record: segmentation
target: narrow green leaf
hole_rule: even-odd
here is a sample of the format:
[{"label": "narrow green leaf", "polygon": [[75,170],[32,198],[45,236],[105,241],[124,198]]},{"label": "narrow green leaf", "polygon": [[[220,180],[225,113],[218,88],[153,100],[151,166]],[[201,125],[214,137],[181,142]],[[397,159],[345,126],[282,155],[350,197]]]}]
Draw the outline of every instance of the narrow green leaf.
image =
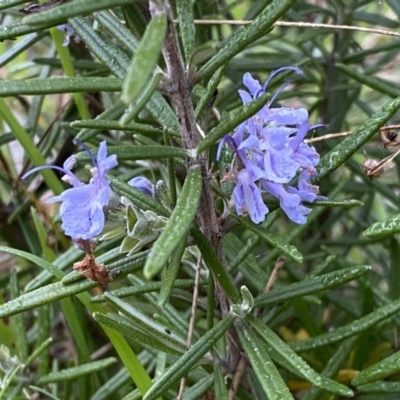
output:
[{"label": "narrow green leaf", "polygon": [[[116,350],[123,363],[127,369],[133,381],[136,385],[142,395],[147,391],[151,384],[151,380],[148,374],[129,345],[123,337],[122,335],[107,327],[103,325],[101,325],[103,329],[109,338],[113,346]],[[92,307],[88,306],[88,309],[92,312],[97,312],[102,309],[93,303]]]},{"label": "narrow green leaf", "polygon": [[14,377],[22,367],[24,365],[20,364],[16,366],[12,372],[7,374],[3,380],[2,383],[2,388],[0,392],[0,400],[3,399],[3,396],[6,392],[8,388]]},{"label": "narrow green leaf", "polygon": [[101,370],[110,366],[116,363],[118,359],[112,357],[97,361],[86,364],[77,366],[77,367],[68,368],[55,372],[49,374],[45,376],[39,377],[39,384],[45,384],[57,382],[63,382],[68,380],[72,380],[84,375],[90,374]]},{"label": "narrow green leaf", "polygon": [[247,240],[244,246],[241,246],[241,250],[237,253],[235,258],[229,266],[229,267],[228,271],[232,273],[233,273],[240,264],[245,261],[245,260],[255,248],[258,244],[259,238],[256,234]]},{"label": "narrow green leaf", "polygon": [[[117,121],[99,118],[92,120],[83,120],[85,121],[78,120],[71,122],[70,126],[74,128],[84,128],[77,136],[77,138],[82,141],[87,141],[99,134],[100,134],[102,130],[114,130],[132,132],[138,133],[146,135],[161,135],[163,130],[154,127],[150,125],[139,123],[131,123],[123,126]],[[114,117],[117,119],[122,115],[121,111],[118,116]],[[124,104],[124,110],[126,107]],[[84,131],[90,131],[87,133]],[[105,114],[108,110],[103,114],[101,115]],[[82,136],[83,140],[81,140]]]},{"label": "narrow green leaf", "polygon": [[157,91],[155,91],[152,97],[148,103],[147,102],[146,108],[151,114],[154,119],[165,129],[173,135],[177,132],[179,132],[179,124],[175,113],[167,102],[161,94]]},{"label": "narrow green leaf", "polygon": [[[25,326],[25,321],[23,315],[19,314],[12,317],[11,322],[14,334],[15,346],[19,358],[23,363],[27,359],[28,353],[28,343],[26,334],[28,329]],[[11,298],[15,300],[19,298],[20,294],[19,284],[17,274],[14,268],[10,272],[10,286],[9,284]]]},{"label": "narrow green leaf", "polygon": [[151,76],[149,80],[145,85],[137,94],[134,99],[132,97],[132,102],[130,106],[121,118],[120,123],[123,127],[129,124],[129,122],[135,119],[150,100],[153,95],[157,89],[161,78],[161,73],[156,73]]},{"label": "narrow green leaf", "polygon": [[125,23],[129,30],[139,37],[143,35],[147,25],[148,20],[144,17],[143,13],[137,3],[132,2],[132,4],[127,6],[122,7],[123,15],[124,15]]},{"label": "narrow green leaf", "polygon": [[202,184],[202,177],[199,167],[195,166],[190,169],[188,173],[176,205],[168,221],[166,226],[161,234],[153,245],[146,262],[144,269],[144,276],[149,279],[158,273],[163,267],[169,258],[173,253],[181,241],[184,240],[192,222],[196,214],[201,192]]},{"label": "narrow green leaf", "polygon": [[56,396],[42,388],[33,385],[29,385],[29,389],[30,388],[35,391],[49,397],[49,399],[54,400],[61,400],[60,398]]},{"label": "narrow green leaf", "polygon": [[108,180],[110,181],[112,186],[118,195],[124,196],[136,206],[140,209],[144,211],[149,210],[153,211],[160,216],[169,217],[170,214],[162,205],[152,198],[137,190],[130,186],[126,183],[121,181],[118,179],[108,175]]},{"label": "narrow green leaf", "polygon": [[65,3],[61,5],[39,13],[31,14],[23,18],[23,22],[29,25],[40,26],[51,21],[52,26],[55,26],[66,21],[69,18],[82,15],[83,16],[88,15],[95,11],[111,8],[124,5],[128,5],[132,3],[132,0],[97,0],[94,2],[90,2],[83,0],[76,0],[72,3]]},{"label": "narrow green leaf", "polygon": [[268,353],[265,346],[258,338],[244,320],[234,323],[239,336],[240,341],[254,371],[263,389],[269,400],[290,400],[294,398]]},{"label": "narrow green leaf", "polygon": [[291,245],[287,243],[281,238],[268,232],[265,228],[252,222],[252,221],[247,218],[240,217],[234,214],[231,215],[244,226],[252,231],[260,237],[265,240],[272,246],[279,250],[282,253],[289,257],[293,260],[299,263],[303,262],[303,257],[296,247]]},{"label": "narrow green leaf", "polygon": [[135,389],[122,398],[122,400],[142,400],[142,396],[139,390]]},{"label": "narrow green leaf", "polygon": [[0,42],[9,39],[14,39],[17,37],[25,35],[30,33],[34,33],[44,29],[52,25],[48,21],[46,25],[40,27],[40,29],[37,27],[31,26],[21,22],[15,22],[9,25],[4,25],[0,26]]},{"label": "narrow green leaf", "polygon": [[167,330],[165,326],[163,326],[151,319],[128,303],[106,292],[105,297],[108,303],[118,310],[121,313],[130,319],[143,331],[151,337],[156,338],[165,343],[169,343],[179,349],[179,351],[184,352],[186,346],[185,341],[174,333]]},{"label": "narrow green leaf", "polygon": [[[171,339],[166,341],[165,338],[165,331],[163,337],[158,337],[154,335],[150,335],[146,332],[140,329],[125,319],[117,315],[111,315],[98,312],[93,314],[94,319],[101,324],[110,328],[118,332],[124,336],[129,337],[141,344],[170,354],[179,355],[185,352],[186,348],[183,339],[181,342],[175,341]],[[164,330],[170,331],[165,328]]]},{"label": "narrow green leaf", "polygon": [[317,165],[318,174],[315,180],[317,182],[321,181],[348,160],[353,154],[370,140],[373,136],[395,113],[400,107],[400,97],[388,103],[384,106],[370,118],[358,127],[355,130],[352,134],[343,140],[334,148],[322,158],[318,166]]},{"label": "narrow green leaf", "polygon": [[228,391],[227,387],[225,383],[224,377],[222,373],[221,368],[219,364],[215,364],[214,369],[214,385],[215,398],[219,400],[228,400]]},{"label": "narrow green leaf", "polygon": [[131,32],[114,14],[109,11],[101,11],[99,12],[95,12],[93,16],[110,34],[124,46],[134,52],[138,50],[139,42],[135,36]]},{"label": "narrow green leaf", "polygon": [[191,0],[178,0],[176,4],[176,8],[178,17],[179,25],[180,36],[182,40],[186,62],[188,65],[192,55],[195,47],[195,32],[196,28],[193,19],[193,4]]},{"label": "narrow green leaf", "polygon": [[[189,388],[185,390],[183,395],[182,400],[198,400],[204,398],[203,395],[210,388],[211,388],[214,382],[214,377],[213,375],[209,375],[205,377],[199,380],[199,381]],[[219,397],[218,400],[222,400]]]},{"label": "narrow green leaf", "polygon": [[178,272],[181,265],[182,257],[186,248],[186,244],[183,240],[178,246],[176,250],[172,256],[167,268],[166,269],[164,278],[162,281],[162,283],[158,297],[158,304],[163,307],[167,302],[169,298],[170,294],[172,290],[175,286],[176,278]]},{"label": "narrow green leaf", "polygon": [[40,306],[58,300],[77,294],[97,286],[99,285],[99,283],[87,280],[77,284],[68,286],[64,286],[61,282],[57,282],[21,295],[17,298],[13,299],[2,305],[0,305],[0,318],[20,313]]},{"label": "narrow green leaf", "polygon": [[183,376],[190,371],[193,366],[209,351],[220,338],[231,326],[235,318],[233,315],[229,315],[220,321],[210,330],[205,333],[188,351],[173,364],[168,369],[160,378],[156,380],[146,394],[144,395],[143,400],[154,400],[161,395]]},{"label": "narrow green leaf", "polygon": [[27,0],[2,0],[0,4],[0,10],[1,10],[13,7],[27,2]]},{"label": "narrow green leaf", "polygon": [[363,233],[364,236],[370,239],[379,239],[395,235],[395,234],[400,233],[400,214],[396,214],[384,221],[376,222],[366,229]]},{"label": "narrow green leaf", "polygon": [[[173,147],[157,145],[152,146],[109,146],[107,149],[109,154],[116,154],[119,161],[126,160],[134,161],[132,160],[158,159],[172,157],[185,158],[191,156],[190,150],[178,147]],[[90,158],[87,152],[80,152],[76,154],[76,160],[79,162],[90,162]],[[93,155],[97,154],[94,150]]]},{"label": "narrow green leaf", "polygon": [[[16,118],[7,105],[4,100],[0,99],[0,115],[11,129],[13,134],[32,162],[36,166],[45,165],[47,164],[46,160],[35,145],[32,139]],[[56,194],[60,194],[64,190],[63,186],[52,170],[46,169],[40,170],[40,172],[49,188]],[[17,80],[13,80],[14,84],[21,81]],[[0,85],[0,93],[1,89],[2,85]]]},{"label": "narrow green leaf", "polygon": [[143,90],[150,78],[157,64],[166,32],[167,26],[167,19],[165,13],[159,13],[153,17],[148,25],[137,50],[128,69],[123,85],[121,97],[123,102],[127,104],[131,103],[139,94]]},{"label": "narrow green leaf", "polygon": [[48,271],[52,274],[59,279],[61,279],[64,275],[65,274],[49,262],[33,254],[24,251],[3,246],[0,246],[0,251],[6,252],[12,254],[22,257],[30,261],[31,261],[37,265]]},{"label": "narrow green leaf", "polygon": [[120,79],[108,77],[107,78],[93,77],[61,77],[59,78],[51,78],[43,79],[37,78],[13,80],[2,80],[2,84],[0,86],[0,97],[5,97],[23,95],[56,94],[62,93],[81,92],[117,91],[121,91],[121,83]]},{"label": "narrow green leaf", "polygon": [[[350,354],[354,347],[357,337],[356,336],[346,340],[339,346],[335,352],[328,361],[325,367],[321,373],[325,377],[335,379],[341,367],[349,360]],[[320,400],[323,394],[322,390],[316,387],[312,387],[305,395],[302,400]]]},{"label": "narrow green leaf", "polygon": [[[130,379],[128,371],[124,368],[120,368],[119,371],[114,374],[106,381],[99,387],[98,387],[96,391],[90,398],[90,400],[105,400],[109,399],[125,385],[129,382]],[[147,352],[145,351],[138,355],[141,364],[145,365],[147,364],[145,358],[144,360],[143,354]]]},{"label": "narrow green leaf", "polygon": [[[68,268],[76,262],[84,257],[84,252],[74,247],[70,247],[68,250],[58,256],[58,258],[52,262],[53,266],[62,271]],[[54,276],[51,272],[45,270],[41,272],[26,285],[24,291],[27,292],[36,289],[45,285],[53,280]]]},{"label": "narrow green leaf", "polygon": [[259,38],[266,35],[268,31],[279,18],[296,3],[296,0],[274,0],[263,10],[257,16],[249,25],[244,28],[235,30],[234,34],[230,37],[228,41],[223,42],[223,47],[202,67],[198,73],[198,78],[206,78],[213,74],[217,69],[226,64],[235,56],[245,49],[249,44],[254,42]]},{"label": "narrow green leaf", "polygon": [[322,347],[335,342],[343,340],[373,327],[382,321],[389,318],[400,310],[400,299],[399,299],[387,305],[380,307],[373,312],[358,319],[344,326],[338,328],[330,332],[312,338],[306,339],[302,341],[289,343],[290,345],[296,352],[305,351]]},{"label": "narrow green leaf", "polygon": [[328,255],[330,256],[326,257],[324,261],[313,268],[311,272],[307,274],[306,279],[309,279],[317,276],[321,274],[332,262],[336,260],[336,256],[334,255]]},{"label": "narrow green leaf", "polygon": [[[105,65],[106,65],[115,76],[121,79],[124,79],[129,63],[129,59],[127,55],[113,43],[105,38],[104,36],[100,36],[93,28],[89,21],[82,17],[75,17],[68,21],[74,31],[81,39],[92,53]],[[73,6],[75,3],[69,3]]]},{"label": "narrow green leaf", "polygon": [[[2,134],[0,137],[0,147],[4,145],[14,141],[15,139],[13,133],[2,133]],[[30,132],[30,129],[28,128],[25,129],[27,130],[25,131]]]},{"label": "narrow green leaf", "polygon": [[310,382],[317,387],[341,396],[351,396],[353,395],[352,391],[345,386],[328,378],[322,376],[316,372],[300,357],[277,335],[267,326],[253,316],[249,314],[246,318],[252,325],[260,335],[275,351],[281,355],[285,363],[290,364],[302,377]]},{"label": "narrow green leaf", "polygon": [[[133,296],[140,294],[154,292],[158,291],[163,288],[164,282],[148,282],[141,286],[127,287],[122,287],[118,289],[110,291],[109,293],[114,296],[120,298],[128,297]],[[171,290],[174,288],[184,288],[186,289],[194,287],[194,280],[190,279],[176,279],[172,284]],[[107,301],[105,299],[105,294],[101,295],[93,296],[91,300],[95,303]],[[160,306],[164,306],[161,303]]]},{"label": "narrow green leaf", "polygon": [[360,266],[356,267],[348,268],[326,274],[307,280],[274,289],[270,292],[261,295],[255,298],[254,301],[255,307],[270,305],[285,301],[291,300],[300,297],[339,286],[358,278],[371,270],[371,266]]},{"label": "narrow green leaf", "polygon": [[52,338],[48,338],[43,342],[27,357],[25,362],[24,363],[24,369],[28,369],[27,368],[36,358],[42,354],[42,352],[49,348],[49,346],[53,343],[54,339]]},{"label": "narrow green leaf", "polygon": [[400,96],[400,90],[395,84],[391,85],[380,80],[376,78],[369,76],[365,72],[360,72],[346,65],[339,63],[335,64],[335,66],[338,70],[344,73],[358,82],[367,86],[375,90],[394,98]]},{"label": "narrow green leaf", "polygon": [[398,268],[398,260],[400,260],[400,247],[398,238],[391,238],[390,243],[388,249],[390,256],[390,267],[388,279],[389,291],[389,297],[395,300],[400,292],[400,268]]},{"label": "narrow green leaf", "polygon": [[[86,336],[81,328],[82,327],[81,323],[82,323],[76,311],[76,308],[71,298],[66,298],[60,299],[60,303],[63,315],[65,316],[66,324],[68,327],[76,345],[78,364],[84,364],[90,362],[90,351],[88,345]],[[50,320],[49,323],[48,329],[49,328],[48,332],[50,335]],[[47,307],[47,312],[49,312],[49,308]],[[50,356],[48,359],[50,360]]]},{"label": "narrow green leaf", "polygon": [[196,153],[199,154],[209,148],[225,135],[233,131],[240,124],[255,114],[265,105],[270,97],[270,93],[265,93],[255,100],[243,105],[228,113],[223,113],[219,124],[214,128],[201,140],[196,149]]},{"label": "narrow green leaf", "polygon": [[[67,77],[76,77],[76,75],[72,60],[71,54],[68,47],[63,45],[65,39],[65,35],[57,28],[51,28],[50,33],[56,48],[59,58],[61,62],[63,71]],[[81,119],[90,119],[91,115],[85,98],[82,93],[73,92],[72,95],[80,115]]]},{"label": "narrow green leaf", "polygon": [[[2,67],[12,60],[35,43],[40,40],[45,36],[49,34],[44,31],[36,33],[37,32],[33,33],[27,36],[18,42],[8,50],[0,56],[0,68]],[[1,10],[1,4],[0,7]]]},{"label": "narrow green leaf", "polygon": [[31,212],[34,222],[36,230],[38,234],[39,239],[42,250],[42,254],[45,259],[50,262],[55,261],[56,257],[55,253],[47,246],[47,235],[46,230],[42,223],[36,210],[34,207],[31,207]]},{"label": "narrow green leaf", "polygon": [[226,69],[226,66],[223,66],[216,71],[211,78],[208,83],[204,93],[200,99],[196,107],[195,112],[195,117],[197,121],[207,106],[211,99],[214,95]]},{"label": "narrow green leaf", "polygon": [[[161,315],[161,319],[157,319],[156,313],[153,316],[155,320],[166,321],[178,333],[183,337],[186,337],[187,333],[187,321],[180,312],[177,311],[170,303],[166,303],[165,306],[159,306],[157,302],[157,295],[152,292],[142,294],[142,298],[152,306],[154,307],[155,311]],[[133,274],[128,275],[128,279],[134,286],[140,287],[144,286],[148,282],[139,278]],[[197,331],[194,331],[194,335],[198,336]]]},{"label": "narrow green leaf", "polygon": [[238,303],[240,299],[239,295],[233,282],[232,281],[230,276],[224,268],[210,243],[204,236],[199,229],[193,228],[191,231],[191,235],[192,235],[198,247],[207,266],[212,273],[214,277],[219,283],[226,293],[232,303]]},{"label": "narrow green leaf", "polygon": [[351,382],[354,386],[358,386],[373,382],[380,380],[397,373],[400,371],[400,352],[397,352],[372,365],[359,373]]},{"label": "narrow green leaf", "polygon": [[[165,206],[172,209],[175,207],[177,200],[177,178],[175,175],[175,159],[171,157],[167,159],[168,180],[169,200],[164,202],[169,205],[165,205]],[[167,130],[163,131],[164,146],[171,146],[172,142],[171,137],[172,136]],[[177,163],[178,165],[178,160]]]},{"label": "narrow green leaf", "polygon": [[[372,383],[360,386],[357,387],[357,391],[363,393],[382,393],[380,394],[387,393],[394,393],[396,397],[392,397],[388,398],[394,400],[398,398],[398,394],[400,393],[400,382],[377,381],[377,382]],[[375,397],[374,395],[373,399],[377,399],[376,395]]]},{"label": "narrow green leaf", "polygon": [[[36,345],[37,347],[28,358],[25,364],[25,369],[27,368],[27,364],[34,360],[30,357],[35,357],[34,353],[38,351],[37,370],[38,375],[41,376],[48,374],[50,370],[50,357],[51,359],[50,350],[48,347],[44,346],[43,350],[39,350],[48,340],[51,334],[51,319],[50,315],[51,309],[50,303],[42,306],[37,309],[37,327],[38,325]],[[68,300],[65,304],[67,308],[69,307]],[[83,361],[82,359],[78,362],[87,362],[88,360]],[[65,309],[64,307],[63,313]]]},{"label": "narrow green leaf", "polygon": [[[79,128],[84,128],[77,134],[76,138],[82,142],[85,142],[101,133],[95,126],[90,126],[90,121],[96,124],[100,124],[106,120],[113,120],[117,119],[122,115],[126,108],[126,105],[122,102],[117,102],[102,113],[95,118],[97,119],[93,120],[79,121],[80,122],[85,122],[89,123],[89,125],[79,126],[79,125],[75,127]],[[113,128],[100,128],[103,129],[115,129]],[[71,126],[74,127],[73,123],[71,123]]]},{"label": "narrow green leaf", "polygon": [[352,199],[348,199],[350,200],[334,201],[327,201],[317,200],[312,203],[308,204],[311,206],[320,206],[331,207],[350,208],[355,207],[362,206],[365,204],[364,203],[358,200]]},{"label": "narrow green leaf", "polygon": [[[95,72],[100,75],[103,74],[110,73],[109,68],[100,63],[95,61],[79,60],[72,60],[72,64],[76,70],[77,69],[90,73]],[[63,68],[62,67],[61,61],[55,58],[43,57],[32,58],[32,62],[39,65],[48,66],[57,69]]]}]

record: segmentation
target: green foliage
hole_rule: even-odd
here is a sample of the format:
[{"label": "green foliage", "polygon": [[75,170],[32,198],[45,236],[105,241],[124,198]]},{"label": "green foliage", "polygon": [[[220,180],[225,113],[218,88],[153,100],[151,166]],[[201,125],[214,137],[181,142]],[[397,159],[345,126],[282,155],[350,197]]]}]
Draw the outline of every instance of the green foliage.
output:
[{"label": "green foliage", "polygon": [[[286,0],[192,1],[74,0],[39,6],[24,0],[1,1],[0,66],[0,399],[42,398],[80,400],[188,399],[259,400],[397,399],[400,387],[396,331],[400,328],[399,267],[399,188],[400,166],[396,158],[378,169],[384,176],[372,181],[363,170],[364,157],[381,160],[390,154],[377,134],[383,126],[399,124],[400,94],[398,71],[400,8],[397,1],[369,2],[364,0],[324,2]],[[309,136],[352,131],[346,138],[331,135],[313,144],[321,156],[315,183],[325,198],[306,205],[312,209],[304,226],[291,223],[270,195],[263,199],[270,210],[264,222],[256,224],[246,215],[236,216],[231,194],[240,164],[228,147],[222,149],[220,164],[216,161],[219,141],[266,106],[274,94],[285,83],[291,83],[273,103],[308,110],[311,122],[325,127]],[[106,209],[106,228],[89,249],[77,246],[63,234],[57,207],[45,200],[67,189],[56,170],[43,169],[21,181],[20,177],[33,167],[49,164],[61,167],[68,157],[75,156],[74,172],[81,181],[88,182],[91,161],[101,142],[106,140],[109,154],[117,155],[118,165],[106,175],[115,196]],[[275,69],[288,65],[301,67],[302,75],[283,73],[273,77],[266,92],[243,105],[237,92],[247,71],[263,83]],[[381,31],[368,32],[295,24],[305,21],[374,28]],[[126,182],[142,175],[155,184],[152,198]],[[74,33],[68,46],[62,46],[66,35],[56,27],[67,22]],[[400,130],[393,129],[390,134],[396,145]],[[291,26],[273,25],[280,20]]]}]

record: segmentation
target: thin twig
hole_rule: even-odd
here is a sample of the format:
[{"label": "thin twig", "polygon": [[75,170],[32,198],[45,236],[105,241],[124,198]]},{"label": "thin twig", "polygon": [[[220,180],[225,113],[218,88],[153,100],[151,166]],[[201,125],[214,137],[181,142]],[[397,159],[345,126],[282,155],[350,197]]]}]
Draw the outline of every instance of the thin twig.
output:
[{"label": "thin twig", "polygon": [[[196,267],[196,271],[195,278],[193,296],[192,301],[191,316],[189,326],[186,347],[188,351],[191,347],[193,335],[195,323],[195,315],[197,306],[197,302],[199,291],[199,287],[201,267],[202,257],[199,255]],[[186,375],[181,378],[179,392],[176,400],[182,400],[185,386],[186,379]]]},{"label": "thin twig", "polygon": [[[316,137],[309,139],[305,139],[304,142],[307,143],[312,143],[316,142],[330,139],[334,138],[347,136],[351,135],[354,131],[349,131],[345,132],[327,134],[322,136]],[[389,125],[391,126],[386,126],[379,129],[379,132],[384,131],[388,131],[396,129],[400,129],[400,125]]]},{"label": "thin twig", "polygon": [[[267,293],[272,290],[272,289],[278,278],[280,272],[284,265],[285,259],[284,257],[279,257],[276,261],[273,269],[266,285],[264,289],[264,293]],[[257,309],[255,315],[257,319],[260,316],[262,312],[262,308]]]},{"label": "thin twig", "polygon": [[90,360],[96,360],[102,357],[107,353],[113,348],[112,344],[109,342],[107,342],[107,343],[98,349],[90,355]]},{"label": "thin twig", "polygon": [[[382,29],[367,28],[358,26],[339,25],[333,24],[324,24],[301,22],[278,21],[273,25],[277,26],[298,27],[302,28],[306,27],[308,28],[321,29],[344,30],[349,30],[353,31],[374,33],[384,35],[400,37],[400,32],[390,31]],[[232,25],[247,25],[251,23],[251,20],[194,20],[194,24],[213,25],[219,25],[223,24]],[[175,20],[174,22],[179,22]]]},{"label": "thin twig", "polygon": [[322,136],[316,137],[309,139],[305,139],[304,142],[307,143],[312,143],[326,140],[334,138],[347,136],[351,134],[353,132],[351,131],[347,132],[344,132],[327,134]]},{"label": "thin twig", "polygon": [[241,357],[234,375],[229,391],[228,396],[228,400],[233,400],[235,396],[243,375],[246,369],[247,363],[248,365],[248,360],[245,354],[243,353],[242,352]]},{"label": "thin twig", "polygon": [[273,269],[263,293],[267,293],[272,290],[272,289],[278,278],[280,272],[283,267],[285,261],[285,257],[278,257],[278,258]]}]

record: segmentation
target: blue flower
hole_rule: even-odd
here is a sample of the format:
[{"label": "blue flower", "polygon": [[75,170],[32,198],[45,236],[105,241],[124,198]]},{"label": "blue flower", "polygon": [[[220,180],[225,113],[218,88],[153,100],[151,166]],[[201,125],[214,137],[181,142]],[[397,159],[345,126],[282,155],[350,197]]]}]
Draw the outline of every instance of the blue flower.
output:
[{"label": "blue flower", "polygon": [[128,182],[129,185],[147,195],[151,197],[155,196],[154,195],[154,185],[147,178],[139,176],[134,178],[129,181]]},{"label": "blue flower", "polygon": [[100,234],[103,230],[105,222],[104,207],[108,206],[112,192],[110,184],[105,175],[108,171],[118,165],[118,163],[115,155],[107,156],[107,148],[106,143],[104,140],[100,145],[96,160],[92,160],[94,166],[91,170],[92,177],[88,185],[82,182],[70,171],[75,163],[75,159],[73,155],[65,161],[63,168],[55,166],[43,166],[35,168],[23,176],[22,179],[34,172],[44,168],[51,168],[59,170],[65,174],[62,179],[72,185],[72,188],[66,190],[59,195],[48,199],[47,203],[61,202],[60,211],[60,215],[64,232],[74,240],[80,239],[87,240],[95,237]]},{"label": "blue flower", "polygon": [[[317,173],[315,168],[319,161],[319,156],[315,148],[304,143],[304,139],[309,131],[320,126],[309,126],[307,109],[301,108],[297,109],[289,107],[270,108],[273,101],[286,86],[284,84],[272,98],[268,104],[255,115],[240,125],[232,135],[227,136],[221,140],[218,156],[223,143],[227,143],[236,154],[239,168],[236,179],[236,186],[233,193],[236,205],[236,212],[240,215],[248,213],[253,222],[258,223],[263,221],[268,211],[262,200],[262,194],[269,194],[279,199],[281,208],[294,223],[305,224],[306,216],[311,210],[303,205],[302,201],[311,202],[317,199],[323,199],[318,193],[318,187],[311,185],[309,180]],[[242,81],[249,91],[239,90],[239,94],[244,104],[256,99],[264,93],[271,78],[281,71],[292,70],[301,73],[297,67],[284,67],[272,72],[263,86],[247,72],[244,76]],[[289,185],[299,173],[298,188]]]}]

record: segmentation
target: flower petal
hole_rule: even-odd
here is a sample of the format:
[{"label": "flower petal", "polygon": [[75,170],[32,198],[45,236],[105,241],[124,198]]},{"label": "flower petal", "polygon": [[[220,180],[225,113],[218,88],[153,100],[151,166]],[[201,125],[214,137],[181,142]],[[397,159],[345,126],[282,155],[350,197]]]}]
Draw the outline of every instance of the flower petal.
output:
[{"label": "flower petal", "polygon": [[269,210],[263,202],[260,189],[256,186],[245,169],[242,169],[237,176],[237,183],[233,192],[236,205],[236,211],[238,215],[243,215],[244,212],[247,212],[254,223],[259,223],[263,221]]},{"label": "flower petal", "polygon": [[262,90],[262,87],[257,79],[253,78],[250,73],[245,73],[243,77],[243,83],[248,89],[253,96],[259,91]]},{"label": "flower petal", "polygon": [[154,186],[151,181],[144,177],[136,177],[128,181],[128,186],[129,185],[138,190],[151,197],[155,196],[154,195]]}]

